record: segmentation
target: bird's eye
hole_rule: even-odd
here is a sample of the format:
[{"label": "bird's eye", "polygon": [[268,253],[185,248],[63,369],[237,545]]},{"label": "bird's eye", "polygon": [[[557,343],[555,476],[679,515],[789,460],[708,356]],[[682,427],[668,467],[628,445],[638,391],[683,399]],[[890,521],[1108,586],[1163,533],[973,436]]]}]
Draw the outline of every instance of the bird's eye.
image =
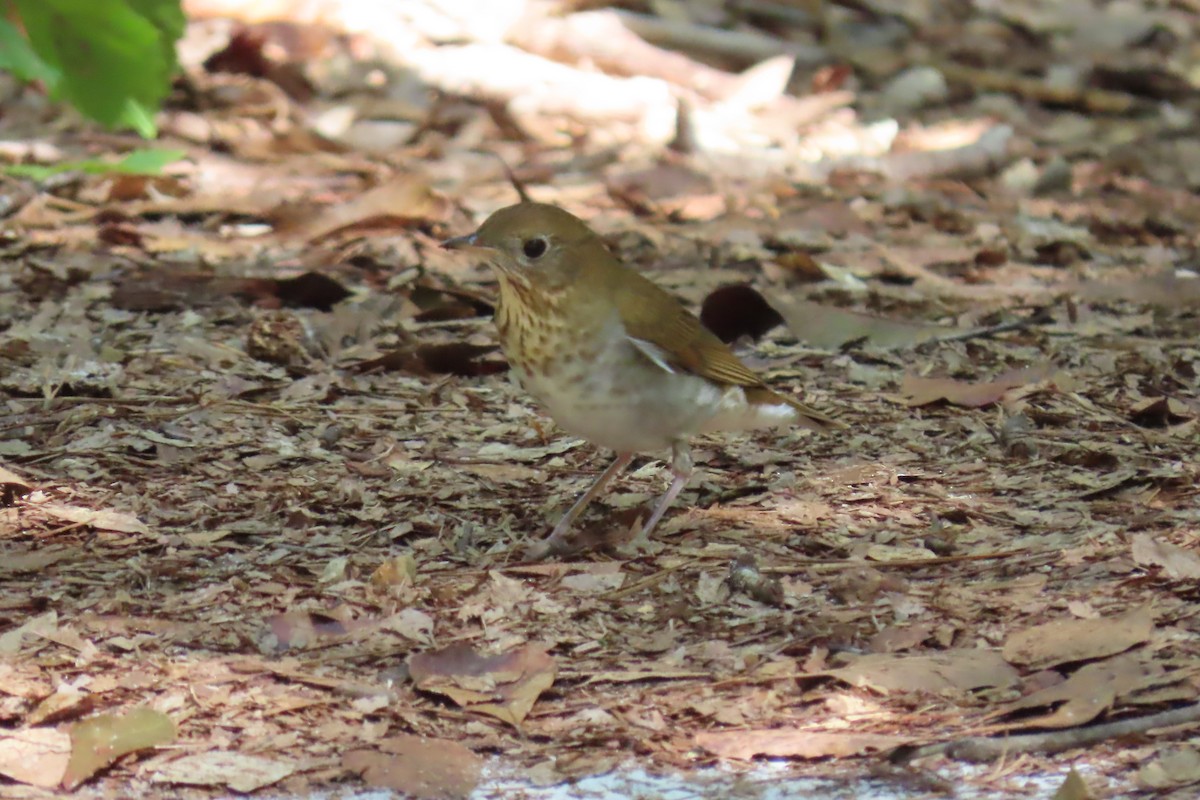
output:
[{"label": "bird's eye", "polygon": [[535,237],[527,240],[523,244],[523,252],[526,257],[532,260],[539,258],[545,253],[548,247],[547,241],[543,238],[539,237]]}]

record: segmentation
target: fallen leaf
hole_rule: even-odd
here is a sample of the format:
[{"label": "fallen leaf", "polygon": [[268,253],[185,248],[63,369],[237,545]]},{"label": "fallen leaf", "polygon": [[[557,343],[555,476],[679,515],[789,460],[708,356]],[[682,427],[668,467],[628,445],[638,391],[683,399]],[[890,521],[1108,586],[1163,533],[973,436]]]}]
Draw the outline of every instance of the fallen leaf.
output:
[{"label": "fallen leaf", "polygon": [[343,620],[335,616],[305,611],[294,611],[270,616],[266,621],[266,630],[262,633],[259,644],[265,652],[278,652],[291,649],[303,649],[326,643],[330,640],[371,629],[379,624],[379,620],[357,619]]},{"label": "fallen leaf", "polygon": [[774,293],[767,295],[767,301],[783,318],[789,330],[798,338],[813,347],[837,349],[853,342],[863,342],[882,348],[903,348],[959,333],[961,329],[920,322],[891,319],[828,306],[805,300],[783,298]]},{"label": "fallen leaf", "polygon": [[1192,746],[1182,745],[1169,748],[1139,769],[1136,778],[1140,785],[1152,790],[1161,790],[1193,783],[1200,781],[1200,750]]},{"label": "fallen leaf", "polygon": [[140,534],[149,534],[151,530],[134,515],[109,509],[91,509],[54,503],[45,503],[36,507],[53,517],[69,522],[90,526],[96,529],[123,533]]},{"label": "fallen leaf", "polygon": [[445,695],[459,705],[469,710],[493,716],[514,726],[519,726],[531,709],[538,696],[552,685],[556,674],[555,662],[541,645],[526,645],[500,655],[482,656],[467,644],[456,644],[438,651],[412,655],[408,663],[411,676],[418,689]]},{"label": "fallen leaf", "polygon": [[1094,800],[1094,796],[1078,772],[1072,766],[1063,782],[1053,796],[1052,800]]},{"label": "fallen leaf", "polygon": [[1137,534],[1132,538],[1131,555],[1136,563],[1143,566],[1161,567],[1163,575],[1174,580],[1193,580],[1200,579],[1200,555],[1192,551],[1167,542],[1154,539],[1150,534]]},{"label": "fallen leaf", "polygon": [[1053,709],[1048,713],[1032,717],[1024,714],[1014,725],[1024,728],[1066,728],[1087,724],[1106,712],[1122,699],[1127,702],[1138,693],[1164,686],[1188,681],[1190,674],[1182,670],[1168,671],[1158,662],[1144,662],[1131,654],[1085,665],[1074,672],[1064,681],[1034,692],[1008,705],[990,716],[998,717],[1045,707]]},{"label": "fallen leaf", "polygon": [[78,556],[80,552],[78,548],[70,547],[61,547],[57,548],[41,548],[24,552],[18,552],[6,551],[0,554],[0,573],[38,572],[49,566],[74,555]]},{"label": "fallen leaf", "polygon": [[869,687],[878,691],[921,692],[969,691],[981,688],[1005,687],[1015,684],[1020,674],[995,651],[979,649],[956,649],[930,655],[904,655],[888,653],[869,654],[856,658],[849,666],[823,672],[855,686]]},{"label": "fallen leaf", "polygon": [[350,228],[388,225],[406,227],[417,223],[442,222],[448,219],[451,208],[449,201],[432,190],[426,178],[411,174],[401,174],[347,202],[322,207],[311,212],[294,227],[290,222],[280,227],[294,229],[297,235],[310,243],[317,242],[334,234]]},{"label": "fallen leaf", "polygon": [[124,755],[139,750],[167,744],[176,738],[176,728],[170,717],[159,711],[142,707],[122,715],[102,714],[77,723],[70,728],[71,753],[65,774],[62,779],[62,786],[68,790],[74,789],[97,772]]},{"label": "fallen leaf", "polygon": [[457,742],[411,735],[403,735],[381,740],[376,750],[352,750],[343,756],[343,767],[360,774],[369,786],[395,790],[414,800],[453,800],[470,797],[482,774],[482,759],[466,747]]},{"label": "fallen leaf", "polygon": [[1075,290],[1080,300],[1091,302],[1113,302],[1120,301],[1171,308],[1189,308],[1200,307],[1200,279],[1177,276],[1172,269],[1148,275],[1141,275],[1126,281],[1094,281],[1081,284]]},{"label": "fallen leaf", "polygon": [[991,381],[972,382],[943,377],[930,378],[907,375],[901,381],[900,391],[905,396],[907,405],[916,407],[942,401],[968,408],[980,408],[1000,401],[1010,390],[1047,379],[1051,374],[1051,369],[1047,366],[1014,369]]},{"label": "fallen leaf", "polygon": [[895,748],[908,742],[906,737],[864,733],[838,733],[805,731],[792,728],[779,729],[707,732],[698,733],[695,738],[697,745],[721,757],[746,760],[759,756],[807,758],[811,759],[849,756]]},{"label": "fallen leaf", "polygon": [[1119,653],[1149,640],[1154,624],[1154,616],[1149,606],[1144,606],[1120,616],[1097,619],[1085,619],[1057,620],[1014,633],[1008,637],[1003,649],[1003,655],[1010,663],[1023,665],[1032,669],[1040,669],[1066,663],[1100,658]]},{"label": "fallen leaf", "polygon": [[44,727],[13,731],[0,738],[0,774],[12,780],[45,788],[55,788],[62,782],[71,754],[71,736],[65,732],[52,728]]},{"label": "fallen leaf", "polygon": [[223,750],[214,750],[184,756],[166,763],[154,771],[149,780],[155,782],[207,786],[224,786],[237,792],[248,793],[273,784],[294,773],[298,766],[291,760],[253,755]]}]

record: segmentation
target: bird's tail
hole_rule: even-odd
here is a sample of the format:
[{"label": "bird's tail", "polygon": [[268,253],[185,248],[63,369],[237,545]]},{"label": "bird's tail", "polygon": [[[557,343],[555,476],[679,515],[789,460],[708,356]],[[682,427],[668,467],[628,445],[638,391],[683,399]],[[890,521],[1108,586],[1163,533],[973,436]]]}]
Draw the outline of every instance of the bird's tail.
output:
[{"label": "bird's tail", "polygon": [[783,403],[791,407],[797,413],[796,423],[818,431],[845,430],[849,426],[788,396],[774,391],[766,387],[749,387],[745,389],[747,401],[751,403],[774,404]]}]

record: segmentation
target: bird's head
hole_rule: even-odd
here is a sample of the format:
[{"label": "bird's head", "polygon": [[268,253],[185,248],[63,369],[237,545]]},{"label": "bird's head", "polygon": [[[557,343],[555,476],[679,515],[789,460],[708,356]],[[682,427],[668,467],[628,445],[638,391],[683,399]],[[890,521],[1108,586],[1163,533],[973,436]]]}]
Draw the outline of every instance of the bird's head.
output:
[{"label": "bird's head", "polygon": [[524,202],[495,211],[474,233],[450,239],[442,243],[443,247],[454,250],[475,251],[509,279],[554,284],[568,284],[595,256],[596,247],[606,256],[604,245],[583,221],[563,209],[548,204]]}]

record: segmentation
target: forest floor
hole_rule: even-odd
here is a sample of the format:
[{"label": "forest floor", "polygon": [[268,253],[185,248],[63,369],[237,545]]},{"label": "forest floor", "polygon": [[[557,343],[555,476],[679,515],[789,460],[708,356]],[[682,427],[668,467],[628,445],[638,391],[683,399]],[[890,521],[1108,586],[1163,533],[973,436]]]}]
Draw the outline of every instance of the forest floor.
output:
[{"label": "forest floor", "polygon": [[[500,779],[535,788],[636,766],[648,773],[745,774],[743,786],[678,796],[762,797],[790,776],[890,787],[895,796],[1047,796],[1046,775],[1070,797],[1193,796],[1200,769],[1194,720],[1199,683],[1200,280],[1195,269],[1200,177],[1194,12],[1185,3],[937,5],[909,18],[819,3],[824,36],[797,4],[667,3],[589,10],[516,24],[456,15],[469,2],[307,3],[312,18],[269,23],[271,3],[186,2],[194,21],[180,50],[187,73],[159,119],[162,146],[182,157],[155,175],[72,169],[146,147],[133,136],[97,132],[28,88],[4,86],[0,164],[68,165],[58,174],[0,175],[0,794],[193,797],[393,789],[416,797],[521,796]],[[510,378],[490,319],[497,285],[488,267],[437,246],[519,198],[504,163],[531,196],[583,216],[617,253],[704,316],[770,384],[847,423],[837,435],[785,429],[697,438],[697,474],[645,550],[630,547],[631,532],[670,480],[664,454],[645,454],[579,522],[587,550],[536,564],[520,560],[611,456],[560,432]],[[1005,748],[1023,734],[1081,735],[1120,720],[1133,726],[1119,736]],[[659,44],[630,47],[613,23],[634,27]],[[973,744],[989,766],[962,766]]]}]

